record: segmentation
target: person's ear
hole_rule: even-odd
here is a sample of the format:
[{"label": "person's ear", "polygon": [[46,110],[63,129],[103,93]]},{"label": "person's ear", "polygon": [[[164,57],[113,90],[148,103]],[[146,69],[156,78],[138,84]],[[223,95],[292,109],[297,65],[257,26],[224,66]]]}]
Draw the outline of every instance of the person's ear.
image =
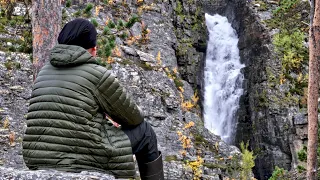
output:
[{"label": "person's ear", "polygon": [[88,51],[92,56],[96,57],[97,49],[96,45],[95,47],[93,47],[89,49],[88,50]]}]

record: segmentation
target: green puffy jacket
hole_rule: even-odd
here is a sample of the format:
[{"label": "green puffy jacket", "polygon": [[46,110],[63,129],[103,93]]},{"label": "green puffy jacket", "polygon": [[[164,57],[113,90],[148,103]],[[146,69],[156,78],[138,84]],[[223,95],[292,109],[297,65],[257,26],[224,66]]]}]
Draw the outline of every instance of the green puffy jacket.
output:
[{"label": "green puffy jacket", "polygon": [[144,119],[141,112],[125,91],[119,84],[116,78],[105,68],[98,65],[94,58],[86,50],[79,46],[61,45],[57,45],[52,50],[50,56],[50,62],[43,67],[36,78],[33,88],[27,119],[27,127],[23,141],[23,155],[26,165],[31,169],[54,169],[66,171],[77,172],[84,170],[91,170],[107,172],[118,177],[132,177],[135,173],[131,146],[129,138],[122,130],[110,125],[104,117],[105,112],[115,121],[124,126],[134,126],[140,124]]}]

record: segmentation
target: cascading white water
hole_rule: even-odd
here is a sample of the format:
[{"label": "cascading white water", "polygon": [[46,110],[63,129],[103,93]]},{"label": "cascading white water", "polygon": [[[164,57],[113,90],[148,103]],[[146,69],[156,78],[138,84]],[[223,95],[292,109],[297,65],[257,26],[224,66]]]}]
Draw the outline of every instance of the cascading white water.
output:
[{"label": "cascading white water", "polygon": [[239,50],[237,46],[238,42],[238,38],[236,32],[231,26],[226,17],[221,16],[217,14],[213,16],[206,14],[205,13],[206,23],[209,33],[209,41],[208,41],[206,58],[204,72],[204,83],[205,87],[204,94],[204,115],[205,127],[215,134],[220,135],[222,139],[228,143],[232,143],[236,125],[236,112],[239,106],[239,99],[243,92],[242,85],[243,79],[243,75],[239,70],[245,66],[240,63]]}]

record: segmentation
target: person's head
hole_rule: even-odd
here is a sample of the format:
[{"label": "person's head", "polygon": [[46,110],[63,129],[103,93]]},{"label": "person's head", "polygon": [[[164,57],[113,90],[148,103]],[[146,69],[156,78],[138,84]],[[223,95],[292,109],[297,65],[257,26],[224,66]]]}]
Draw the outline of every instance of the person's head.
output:
[{"label": "person's head", "polygon": [[97,38],[97,33],[96,29],[93,24],[89,21],[84,19],[79,18],[74,20],[67,23],[63,28],[60,33],[58,39],[58,43],[60,44],[73,45],[81,46],[85,49],[87,49],[90,54],[95,57],[97,52],[96,48]]}]

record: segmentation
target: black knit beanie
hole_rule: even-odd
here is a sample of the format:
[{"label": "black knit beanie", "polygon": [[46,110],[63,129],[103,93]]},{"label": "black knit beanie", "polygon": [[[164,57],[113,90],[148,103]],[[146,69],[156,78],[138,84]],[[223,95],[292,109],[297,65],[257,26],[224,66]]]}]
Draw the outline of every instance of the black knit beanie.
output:
[{"label": "black knit beanie", "polygon": [[96,46],[97,36],[97,32],[93,24],[89,21],[85,19],[78,18],[66,24],[61,31],[58,38],[58,44],[75,45],[80,46],[86,49],[88,49],[92,48]]}]

